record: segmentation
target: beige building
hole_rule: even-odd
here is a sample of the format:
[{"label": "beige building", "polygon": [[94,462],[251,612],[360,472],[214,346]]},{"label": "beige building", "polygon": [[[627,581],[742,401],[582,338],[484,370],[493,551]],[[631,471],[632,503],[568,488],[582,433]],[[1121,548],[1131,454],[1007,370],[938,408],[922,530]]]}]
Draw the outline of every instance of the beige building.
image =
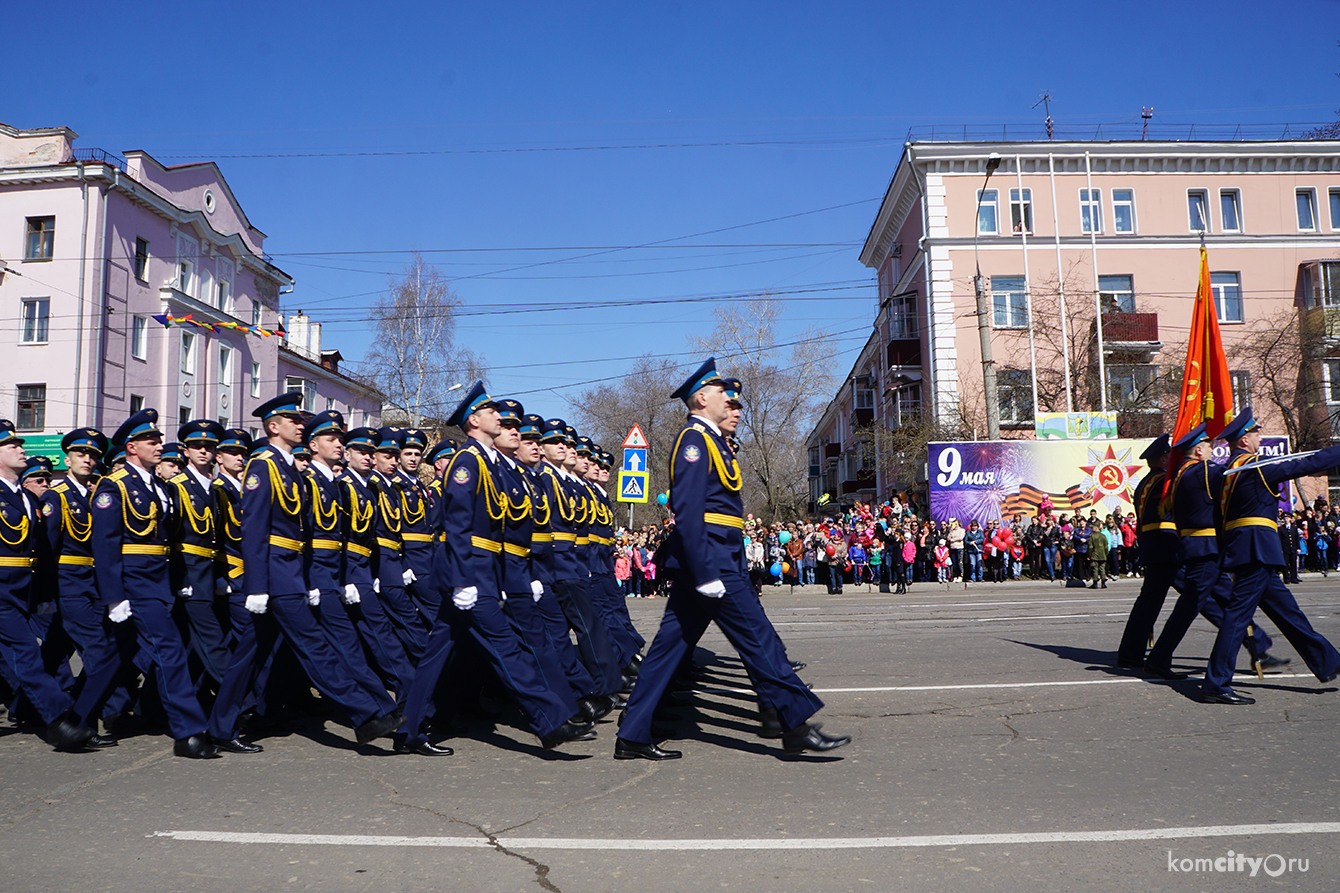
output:
[{"label": "beige building", "polygon": [[916,426],[932,439],[986,438],[987,429],[974,271],[981,265],[997,380],[1001,437],[1033,437],[1034,411],[1114,411],[1121,436],[1148,436],[1172,427],[1204,240],[1238,408],[1249,403],[1271,433],[1291,434],[1298,449],[1332,438],[1340,412],[1340,336],[1330,307],[1340,307],[1340,141],[908,142],[861,252],[861,262],[877,272],[880,306],[872,337],[810,437],[811,495],[830,494],[835,501],[878,498],[925,482],[891,457],[888,432]]}]

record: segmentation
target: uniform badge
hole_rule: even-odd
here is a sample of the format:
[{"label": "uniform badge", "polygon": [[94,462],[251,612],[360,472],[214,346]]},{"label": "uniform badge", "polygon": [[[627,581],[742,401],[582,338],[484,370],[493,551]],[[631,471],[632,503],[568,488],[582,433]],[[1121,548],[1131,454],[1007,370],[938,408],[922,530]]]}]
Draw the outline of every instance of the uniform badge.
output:
[{"label": "uniform badge", "polygon": [[701,455],[699,449],[693,445],[688,445],[683,452],[683,458],[690,463],[698,461]]},{"label": "uniform badge", "polygon": [[44,503],[42,510],[43,515],[48,517],[52,515],[54,511],[54,506],[50,503]]},{"label": "uniform badge", "polygon": [[470,473],[468,469],[464,467],[459,467],[453,474],[453,480],[456,484],[463,485],[469,482],[470,478]]},{"label": "uniform badge", "polygon": [[245,482],[245,488],[248,490],[256,490],[260,485],[259,477],[255,474],[247,475]]},{"label": "uniform badge", "polygon": [[95,500],[95,505],[97,508],[104,509],[111,507],[113,501],[111,495],[107,493],[101,493]]}]

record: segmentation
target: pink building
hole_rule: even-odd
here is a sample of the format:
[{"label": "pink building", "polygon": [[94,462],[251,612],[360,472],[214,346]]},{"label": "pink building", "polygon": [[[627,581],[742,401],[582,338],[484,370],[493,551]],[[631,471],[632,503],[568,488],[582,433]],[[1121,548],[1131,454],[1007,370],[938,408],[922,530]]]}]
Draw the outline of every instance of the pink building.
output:
[{"label": "pink building", "polygon": [[252,225],[214,162],[165,167],[140,150],[116,156],[99,149],[74,149],[75,132],[65,128],[19,130],[0,124],[0,303],[16,334],[15,347],[0,354],[0,416],[11,418],[39,452],[53,453],[52,444],[73,427],[92,425],[111,433],[134,409],[157,407],[165,433],[172,434],[179,422],[202,416],[254,430],[251,409],[290,386],[308,393],[309,409],[337,408],[358,421],[376,422],[381,407],[376,393],[338,372],[338,352],[321,350],[319,332],[302,316],[292,320],[300,340],[294,344],[237,329],[166,328],[153,318],[162,315],[277,330],[281,325],[279,298],[293,289],[293,279],[264,255],[264,233]]},{"label": "pink building", "polygon": [[[894,474],[881,431],[923,425],[931,439],[985,438],[987,428],[974,273],[979,262],[987,297],[1002,437],[1033,437],[1034,412],[1116,412],[1121,436],[1149,436],[1172,427],[1204,236],[1215,299],[1233,375],[1235,407],[1251,404],[1269,431],[1305,441],[1334,437],[1340,407],[1340,294],[1340,143],[1333,141],[908,142],[859,257],[877,273],[880,303],[875,332],[810,437],[812,496],[828,492],[836,501],[875,498],[924,485],[925,475]],[[1259,336],[1282,333],[1275,360],[1291,347],[1302,354],[1289,368],[1291,393],[1283,396]]]}]

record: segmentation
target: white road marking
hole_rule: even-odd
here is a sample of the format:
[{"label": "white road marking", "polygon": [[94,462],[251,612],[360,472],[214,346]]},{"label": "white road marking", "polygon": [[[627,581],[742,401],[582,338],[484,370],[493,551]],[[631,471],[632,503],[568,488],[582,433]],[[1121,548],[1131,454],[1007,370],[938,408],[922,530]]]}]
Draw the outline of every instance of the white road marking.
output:
[{"label": "white road marking", "polygon": [[[1273,835],[1340,834],[1340,822],[1297,822],[1291,823],[1205,826],[1097,831],[1070,831],[849,838],[719,839],[636,839],[524,838],[498,837],[498,844],[517,850],[689,851],[694,850],[802,850],[910,848],[1040,843],[1085,843]],[[152,837],[185,841],[242,844],[413,847],[492,848],[492,841],[476,837],[426,837],[189,831],[158,831]]]},{"label": "white road marking", "polygon": [[[1116,678],[1035,682],[1017,682],[939,685],[821,688],[811,689],[816,693],[852,693],[930,691],[1050,687],[1150,683],[1160,683],[1165,681],[1141,677],[1122,677]],[[714,688],[691,688],[692,693],[710,694],[719,693],[755,693],[752,688]],[[1264,681],[1298,678],[1316,678],[1310,673],[1278,674],[1273,672]],[[1246,674],[1238,674],[1242,682],[1261,682]],[[1196,677],[1192,677],[1187,681],[1196,681]]]}]

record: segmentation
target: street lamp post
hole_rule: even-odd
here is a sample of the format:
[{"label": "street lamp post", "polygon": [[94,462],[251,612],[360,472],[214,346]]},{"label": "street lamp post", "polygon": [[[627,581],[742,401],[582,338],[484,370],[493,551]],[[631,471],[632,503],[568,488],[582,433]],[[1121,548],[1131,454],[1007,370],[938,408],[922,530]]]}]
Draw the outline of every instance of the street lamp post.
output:
[{"label": "street lamp post", "polygon": [[1000,428],[998,390],[992,350],[990,310],[980,268],[978,253],[978,238],[980,209],[983,195],[991,174],[999,167],[1001,160],[999,154],[992,152],[986,163],[986,175],[978,196],[974,218],[974,253],[975,269],[974,284],[982,360],[988,439],[995,440],[1000,439]]}]

